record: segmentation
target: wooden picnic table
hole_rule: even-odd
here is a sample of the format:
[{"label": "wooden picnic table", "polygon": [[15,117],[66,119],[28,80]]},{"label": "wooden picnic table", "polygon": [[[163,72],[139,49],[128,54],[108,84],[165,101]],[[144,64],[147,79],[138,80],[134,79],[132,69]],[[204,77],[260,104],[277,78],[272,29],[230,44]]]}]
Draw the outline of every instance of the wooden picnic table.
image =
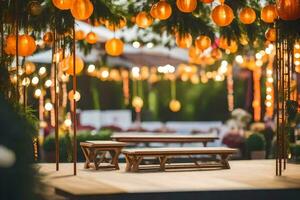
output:
[{"label": "wooden picnic table", "polygon": [[168,134],[152,134],[122,133],[114,133],[112,137],[113,140],[121,142],[136,143],[178,143],[182,144],[187,143],[202,143],[204,147],[206,147],[208,142],[213,142],[218,139],[220,139],[218,137],[211,134],[191,135]]},{"label": "wooden picnic table", "polygon": [[[86,160],[84,167],[86,169],[93,167],[97,170],[100,168],[113,168],[119,170],[118,159],[122,149],[127,145],[126,143],[114,141],[87,141],[85,142],[80,142],[80,145]],[[109,152],[111,156],[111,161],[109,165],[101,166],[99,165],[102,163],[107,160],[105,156],[105,155],[108,151]]]}]

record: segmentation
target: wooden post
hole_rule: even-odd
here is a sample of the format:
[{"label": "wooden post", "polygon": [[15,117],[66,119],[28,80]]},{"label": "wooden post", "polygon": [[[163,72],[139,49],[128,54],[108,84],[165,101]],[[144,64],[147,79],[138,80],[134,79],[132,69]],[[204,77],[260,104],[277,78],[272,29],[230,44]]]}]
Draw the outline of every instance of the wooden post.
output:
[{"label": "wooden post", "polygon": [[[77,161],[77,126],[76,111],[77,103],[74,97],[73,99],[73,104],[74,108],[73,113],[73,129],[74,133],[73,140],[73,161],[74,175],[77,175],[77,165],[76,167]],[[75,41],[76,43],[75,36],[75,22],[74,20],[73,31],[73,93],[75,96],[77,88],[76,71],[76,46]]]}]

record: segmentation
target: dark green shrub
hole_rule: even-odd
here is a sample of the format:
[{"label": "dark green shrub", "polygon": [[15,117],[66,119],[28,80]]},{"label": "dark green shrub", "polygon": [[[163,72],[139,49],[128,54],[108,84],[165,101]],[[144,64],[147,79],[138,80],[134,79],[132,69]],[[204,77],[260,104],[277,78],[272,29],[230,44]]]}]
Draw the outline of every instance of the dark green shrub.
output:
[{"label": "dark green shrub", "polygon": [[292,157],[299,158],[300,158],[300,145],[298,144],[292,144],[290,145],[290,149],[292,156]]},{"label": "dark green shrub", "polygon": [[264,137],[261,133],[255,133],[251,135],[247,138],[246,143],[247,151],[249,152],[254,151],[258,151],[265,150],[266,146],[266,141]]}]

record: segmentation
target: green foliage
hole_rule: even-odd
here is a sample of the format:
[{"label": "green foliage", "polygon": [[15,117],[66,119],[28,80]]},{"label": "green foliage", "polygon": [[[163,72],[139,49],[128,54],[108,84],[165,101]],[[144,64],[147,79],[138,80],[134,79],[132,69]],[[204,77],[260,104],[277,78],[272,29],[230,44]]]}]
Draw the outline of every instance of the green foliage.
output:
[{"label": "green foliage", "polygon": [[250,135],[248,139],[247,137],[246,144],[246,145],[248,152],[254,151],[258,151],[265,150],[266,145],[266,141],[264,137],[261,133],[255,133],[251,135]]},{"label": "green foliage", "polygon": [[33,144],[32,142],[33,136],[37,134],[37,120],[32,114],[31,110],[24,111],[23,107],[17,105],[13,106],[6,101],[0,93],[0,111],[1,109],[0,122],[1,131],[0,138],[0,145],[3,145],[13,151],[16,157],[16,161],[14,165],[8,168],[0,168],[0,188],[1,200],[17,200],[21,199],[26,200],[35,200],[40,199],[36,193],[40,186],[37,170],[33,165]]},{"label": "green foliage", "polygon": [[[110,137],[112,133],[110,130],[102,130],[98,132],[90,131],[82,131],[78,132],[77,137],[77,149],[78,161],[84,161],[84,157],[82,151],[80,147],[80,142],[82,142],[90,140],[110,140]],[[72,156],[73,142],[72,135],[68,134],[64,135],[59,138],[60,160],[62,162],[71,162],[72,160]],[[53,134],[50,134],[45,140],[43,146],[44,151],[47,153],[54,153],[55,151],[55,138]]]},{"label": "green foliage", "polygon": [[292,156],[299,157],[300,157],[300,145],[298,144],[291,144],[290,147],[290,151],[292,155]]}]

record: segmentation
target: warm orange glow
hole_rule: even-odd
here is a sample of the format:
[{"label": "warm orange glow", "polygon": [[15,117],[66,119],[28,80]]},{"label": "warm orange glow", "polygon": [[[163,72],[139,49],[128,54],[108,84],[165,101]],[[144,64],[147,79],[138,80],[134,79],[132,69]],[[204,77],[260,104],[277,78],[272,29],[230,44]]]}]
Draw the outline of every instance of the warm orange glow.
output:
[{"label": "warm orange glow", "polygon": [[[66,74],[73,75],[74,73],[73,67],[74,65],[73,60],[73,56],[70,56],[65,59],[65,63],[67,67],[66,71],[65,72]],[[83,69],[84,67],[84,63],[82,59],[78,56],[76,56],[76,60],[75,63],[76,61],[75,70],[75,74],[79,74]]]},{"label": "warm orange glow", "polygon": [[197,37],[195,41],[195,45],[198,49],[203,50],[204,50],[210,47],[211,45],[211,40],[208,36],[202,35],[198,37]]},{"label": "warm orange glow", "polygon": [[152,26],[153,20],[153,19],[148,13],[143,11],[143,12],[138,13],[138,16],[137,14],[135,21],[136,19],[136,24],[141,28],[146,28],[150,26],[151,24]]},{"label": "warm orange glow", "polygon": [[53,5],[59,9],[62,10],[67,10],[71,8],[72,4],[72,0],[52,0]]},{"label": "warm orange glow", "polygon": [[253,78],[254,90],[252,106],[254,110],[253,117],[255,122],[260,121],[261,117],[261,88],[260,84],[261,74],[261,67],[255,67],[255,69],[253,71]]},{"label": "warm orange glow", "polygon": [[171,100],[169,104],[169,108],[172,112],[176,112],[180,111],[181,107],[181,105],[179,101],[175,99],[174,99],[172,100]]},{"label": "warm orange glow", "polygon": [[35,64],[29,61],[27,61],[27,63],[26,61],[24,65],[25,71],[25,73],[28,75],[32,74],[36,69],[36,68]]},{"label": "warm orange glow", "polygon": [[176,0],[176,4],[178,9],[182,12],[187,13],[193,12],[196,9],[197,5],[197,0]]},{"label": "warm orange glow", "polygon": [[232,10],[229,6],[225,4],[223,4],[216,6],[212,11],[212,20],[217,24],[215,25],[221,26],[221,27],[230,25],[234,17],[233,11]]},{"label": "warm orange glow", "polygon": [[172,12],[172,6],[171,8],[170,4],[163,0],[159,1],[156,5],[156,8],[155,8],[157,12],[157,18],[161,20],[165,20],[169,18],[171,16]]},{"label": "warm orange glow", "polygon": [[94,32],[90,32],[86,35],[86,39],[87,43],[92,44],[93,44],[97,43],[98,39],[98,37]]},{"label": "warm orange glow", "polygon": [[43,41],[47,44],[51,44],[53,41],[53,33],[51,32],[46,32],[44,36],[43,37]]},{"label": "warm orange glow", "polygon": [[113,38],[109,40],[105,43],[105,49],[107,53],[108,54],[112,56],[118,56],[122,54],[123,53],[124,45],[122,41],[120,39],[116,38]]},{"label": "warm orange glow", "polygon": [[176,43],[178,47],[183,48],[187,48],[191,47],[192,43],[192,38],[191,34],[187,33],[186,33],[182,35],[181,36],[178,32],[176,35]]},{"label": "warm orange glow", "polygon": [[270,28],[265,32],[265,36],[267,40],[271,42],[275,42],[276,40],[276,30],[274,28]]},{"label": "warm orange glow", "polygon": [[81,40],[85,39],[85,34],[83,30],[77,30],[75,33],[75,39],[77,40]]},{"label": "warm orange glow", "polygon": [[239,15],[240,21],[244,24],[251,24],[255,21],[256,17],[256,13],[255,12],[252,8],[246,7],[247,8],[243,8],[240,12]]},{"label": "warm orange glow", "polygon": [[273,118],[274,108],[274,86],[272,81],[267,81],[273,78],[273,66],[274,56],[273,54],[269,56],[269,61],[266,68],[266,83],[265,81],[266,89],[266,98],[265,102],[266,116]]},{"label": "warm orange glow", "polygon": [[220,49],[216,48],[215,48],[211,51],[211,55],[214,59],[218,60],[222,58],[222,51]]},{"label": "warm orange glow", "polygon": [[85,20],[89,18],[92,15],[94,8],[93,4],[89,1],[91,0],[73,0],[72,6],[71,9],[71,13],[75,19],[80,20]]},{"label": "warm orange glow", "polygon": [[206,3],[211,3],[215,0],[201,0],[201,2]]},{"label": "warm orange glow", "polygon": [[32,36],[28,35],[24,34],[26,35],[23,35],[19,36],[18,46],[19,52],[19,56],[28,56],[32,55],[35,51],[36,50],[36,46],[34,38]]},{"label": "warm orange glow", "polygon": [[276,2],[277,8],[277,12],[279,17],[284,20],[295,20],[300,18],[300,1],[298,0],[277,0]]},{"label": "warm orange glow", "polygon": [[268,5],[263,8],[262,7],[261,14],[261,18],[264,22],[269,23],[273,23],[278,16],[277,14],[276,7],[274,4],[270,4]]}]

